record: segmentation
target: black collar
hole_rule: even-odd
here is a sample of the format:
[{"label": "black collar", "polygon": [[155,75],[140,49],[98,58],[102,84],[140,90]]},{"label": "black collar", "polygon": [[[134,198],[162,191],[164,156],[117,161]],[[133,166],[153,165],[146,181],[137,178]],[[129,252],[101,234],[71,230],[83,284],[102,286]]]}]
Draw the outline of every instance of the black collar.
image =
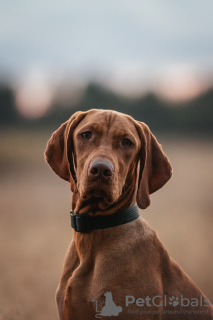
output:
[{"label": "black collar", "polygon": [[103,229],[118,226],[132,221],[138,218],[139,214],[137,205],[128,208],[124,210],[119,211],[111,215],[101,216],[100,215],[96,216],[90,216],[86,214],[76,214],[71,211],[70,210],[71,219],[71,223],[72,229],[73,227],[76,232],[88,233],[92,230],[97,229]]}]

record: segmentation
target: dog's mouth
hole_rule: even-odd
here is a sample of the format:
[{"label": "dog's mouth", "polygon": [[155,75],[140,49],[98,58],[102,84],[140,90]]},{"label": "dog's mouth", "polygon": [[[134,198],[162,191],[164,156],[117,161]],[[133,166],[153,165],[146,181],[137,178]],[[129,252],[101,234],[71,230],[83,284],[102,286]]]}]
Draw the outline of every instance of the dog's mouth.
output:
[{"label": "dog's mouth", "polygon": [[119,195],[119,188],[118,179],[115,168],[111,161],[102,157],[103,158],[97,158],[92,161],[90,161],[89,165],[86,165],[82,173],[78,178],[78,183],[77,188],[79,192],[80,198],[85,202],[89,201],[90,202],[98,203],[102,203],[107,206],[113,203],[118,199]]},{"label": "dog's mouth", "polygon": [[116,199],[115,189],[116,189],[111,183],[107,183],[100,180],[100,181],[93,182],[89,181],[88,182],[84,188],[80,193],[80,197],[84,200],[90,200],[97,201],[101,200],[108,204],[112,204]]},{"label": "dog's mouth", "polygon": [[85,200],[93,199],[94,201],[97,200],[102,199],[109,204],[113,202],[113,196],[108,188],[94,187],[91,186],[91,187],[86,188],[84,193],[81,194],[81,198]]}]

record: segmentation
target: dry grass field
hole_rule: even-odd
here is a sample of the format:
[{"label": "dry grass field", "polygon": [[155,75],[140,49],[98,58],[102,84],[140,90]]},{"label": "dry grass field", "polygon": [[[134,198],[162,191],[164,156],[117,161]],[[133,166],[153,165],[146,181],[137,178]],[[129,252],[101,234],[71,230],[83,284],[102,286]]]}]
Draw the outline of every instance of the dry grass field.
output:
[{"label": "dry grass field", "polygon": [[[52,320],[57,319],[57,311],[55,301],[55,291],[59,281],[64,257],[73,233],[70,227],[69,213],[71,200],[71,194],[69,190],[69,184],[59,178],[48,168],[43,159],[43,154],[50,132],[1,131],[0,135],[0,255],[0,320]],[[172,139],[159,139],[173,166],[174,172],[172,180],[161,190],[151,196],[152,204],[147,210],[140,212],[143,216],[158,233],[160,238],[173,258],[179,263],[205,293],[209,298],[213,299],[213,234],[212,230],[213,222],[213,143],[209,141],[204,141]]]}]

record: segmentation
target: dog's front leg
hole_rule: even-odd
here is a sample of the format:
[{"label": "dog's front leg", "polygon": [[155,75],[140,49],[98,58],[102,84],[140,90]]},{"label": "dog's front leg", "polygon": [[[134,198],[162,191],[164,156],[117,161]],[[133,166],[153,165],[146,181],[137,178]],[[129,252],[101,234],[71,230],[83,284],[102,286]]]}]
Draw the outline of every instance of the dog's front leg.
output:
[{"label": "dog's front leg", "polygon": [[68,317],[69,306],[71,306],[70,295],[70,288],[69,283],[71,278],[74,271],[79,265],[79,258],[75,247],[74,242],[72,242],[69,248],[65,258],[63,269],[63,271],[60,283],[56,291],[56,300],[58,309],[59,319],[62,320],[68,319],[72,319],[69,315]]}]

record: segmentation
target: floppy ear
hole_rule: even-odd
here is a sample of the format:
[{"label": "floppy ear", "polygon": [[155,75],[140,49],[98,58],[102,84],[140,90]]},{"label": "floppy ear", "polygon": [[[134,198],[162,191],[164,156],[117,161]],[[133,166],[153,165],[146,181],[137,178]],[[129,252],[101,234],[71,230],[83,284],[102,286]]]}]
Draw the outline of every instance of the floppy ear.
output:
[{"label": "floppy ear", "polygon": [[137,122],[136,127],[141,141],[140,161],[140,168],[138,189],[137,196],[137,203],[140,208],[143,209],[147,208],[150,204],[150,199],[149,195],[159,189],[171,178],[172,174],[172,168],[170,163],[167,157],[163,151],[161,146],[146,124],[142,122]]},{"label": "floppy ear", "polygon": [[75,192],[75,172],[73,162],[73,155],[74,151],[73,144],[73,138],[72,140],[74,130],[82,119],[86,116],[87,112],[77,112],[72,115],[70,119],[60,126],[52,135],[50,139],[47,144],[45,152],[45,159],[54,172],[60,177],[65,180],[70,182],[72,191]]}]

